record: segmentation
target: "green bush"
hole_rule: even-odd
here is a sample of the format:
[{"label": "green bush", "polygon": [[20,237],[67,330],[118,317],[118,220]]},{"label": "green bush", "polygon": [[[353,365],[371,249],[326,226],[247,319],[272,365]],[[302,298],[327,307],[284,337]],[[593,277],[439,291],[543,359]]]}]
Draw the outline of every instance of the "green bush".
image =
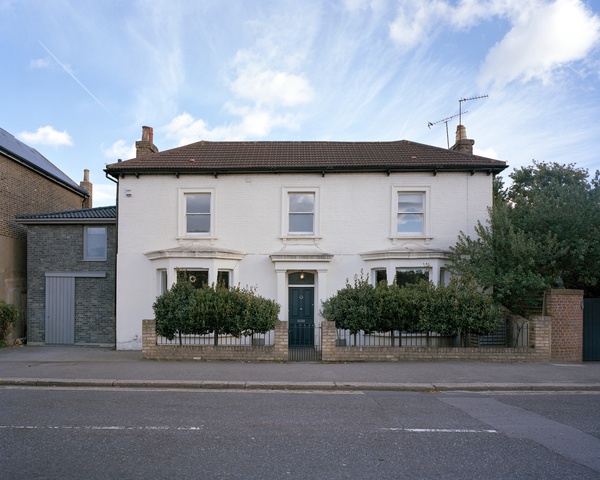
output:
[{"label": "green bush", "polygon": [[383,282],[374,287],[365,278],[356,276],[353,286],[348,283],[332,297],[323,302],[322,314],[327,320],[335,322],[337,328],[349,330],[352,335],[362,330],[366,333],[402,331],[413,333],[436,332],[445,335],[456,333],[467,333],[481,335],[492,333],[496,328],[499,317],[499,309],[490,296],[483,293],[471,283],[461,283],[454,281],[448,286],[436,286],[432,283],[423,281],[403,286],[389,285]]},{"label": "green bush", "polygon": [[218,336],[225,334],[237,337],[267,332],[275,327],[280,308],[276,302],[257,295],[254,289],[237,287],[227,288],[223,286],[206,286],[196,289],[190,282],[180,281],[157,299],[153,306],[155,314],[157,334],[172,340],[177,334],[182,344],[182,335],[189,334],[197,335],[214,334],[214,344],[218,345]]},{"label": "green bush", "polygon": [[365,279],[362,275],[354,277],[354,285],[350,285],[347,280],[346,286],[329,299],[323,302],[322,316],[328,320],[334,321],[337,328],[349,330],[351,334],[355,334],[361,331],[370,332],[375,330],[377,323],[377,303],[375,293],[375,288],[368,282],[368,275]]},{"label": "green bush", "polygon": [[0,301],[0,346],[3,346],[12,328],[12,327],[19,317],[20,313],[18,308],[1,300]]}]

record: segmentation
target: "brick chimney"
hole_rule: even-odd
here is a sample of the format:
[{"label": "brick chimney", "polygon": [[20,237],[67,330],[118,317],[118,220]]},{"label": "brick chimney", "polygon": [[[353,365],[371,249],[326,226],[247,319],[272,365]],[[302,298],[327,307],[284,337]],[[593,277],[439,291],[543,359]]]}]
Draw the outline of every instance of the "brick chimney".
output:
[{"label": "brick chimney", "polygon": [[143,126],[142,129],[142,138],[140,141],[136,141],[136,158],[138,158],[150,154],[158,152],[158,148],[153,144],[153,127]]},{"label": "brick chimney", "polygon": [[83,208],[92,208],[93,203],[92,202],[92,194],[93,186],[89,179],[89,170],[85,168],[84,173],[84,177],[82,182],[80,182],[80,186],[88,191],[89,195],[83,202]]},{"label": "brick chimney", "polygon": [[466,129],[464,125],[458,125],[456,133],[456,140],[455,144],[451,148],[451,150],[457,151],[462,153],[473,154],[473,146],[475,141],[467,138]]}]

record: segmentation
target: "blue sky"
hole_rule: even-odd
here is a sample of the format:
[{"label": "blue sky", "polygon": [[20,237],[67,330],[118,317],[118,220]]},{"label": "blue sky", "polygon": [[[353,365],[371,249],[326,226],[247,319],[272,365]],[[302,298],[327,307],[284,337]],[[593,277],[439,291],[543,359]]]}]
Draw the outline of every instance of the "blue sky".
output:
[{"label": "blue sky", "polygon": [[[114,185],[104,177],[105,164],[134,157],[134,142],[140,139],[143,124],[154,127],[154,142],[161,151],[200,140],[280,140],[389,141],[403,139],[447,148],[445,123],[431,124],[459,113],[459,99],[488,95],[462,103],[463,122],[478,154],[508,162],[511,169],[532,164],[532,160],[576,164],[593,172],[600,168],[600,0],[461,0],[162,0],[0,0],[0,56],[2,60],[0,126],[36,149],[77,182],[82,181],[84,168],[90,169],[94,190],[94,206],[114,204]],[[447,121],[451,145],[454,140],[457,118]]]}]

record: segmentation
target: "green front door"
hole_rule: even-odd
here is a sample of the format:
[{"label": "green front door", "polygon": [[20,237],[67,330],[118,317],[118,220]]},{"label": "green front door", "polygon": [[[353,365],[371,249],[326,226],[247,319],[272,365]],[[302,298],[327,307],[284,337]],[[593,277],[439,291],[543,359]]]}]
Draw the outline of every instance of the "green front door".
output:
[{"label": "green front door", "polygon": [[314,286],[289,286],[289,347],[314,347]]}]

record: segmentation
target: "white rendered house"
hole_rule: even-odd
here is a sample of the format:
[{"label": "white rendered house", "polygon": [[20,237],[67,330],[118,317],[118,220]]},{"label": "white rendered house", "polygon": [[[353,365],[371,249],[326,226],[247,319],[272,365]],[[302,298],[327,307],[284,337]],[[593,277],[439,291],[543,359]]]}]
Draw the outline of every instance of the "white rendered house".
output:
[{"label": "white rendered house", "polygon": [[460,125],[455,146],[448,150],[407,141],[383,142],[199,142],[159,153],[152,141],[152,128],[144,127],[136,158],[108,165],[105,171],[118,181],[118,229],[116,338],[117,349],[142,349],[142,319],[153,318],[152,306],[157,296],[183,276],[200,283],[226,282],[231,285],[256,286],[258,294],[276,300],[281,306],[280,320],[319,324],[321,303],[363,271],[374,281],[401,279],[406,272],[415,272],[437,283],[446,280],[447,251],[456,243],[458,232],[472,233],[477,221],[487,218],[487,207],[491,205],[493,176],[507,167],[505,163],[471,154],[473,141],[468,139]]}]

